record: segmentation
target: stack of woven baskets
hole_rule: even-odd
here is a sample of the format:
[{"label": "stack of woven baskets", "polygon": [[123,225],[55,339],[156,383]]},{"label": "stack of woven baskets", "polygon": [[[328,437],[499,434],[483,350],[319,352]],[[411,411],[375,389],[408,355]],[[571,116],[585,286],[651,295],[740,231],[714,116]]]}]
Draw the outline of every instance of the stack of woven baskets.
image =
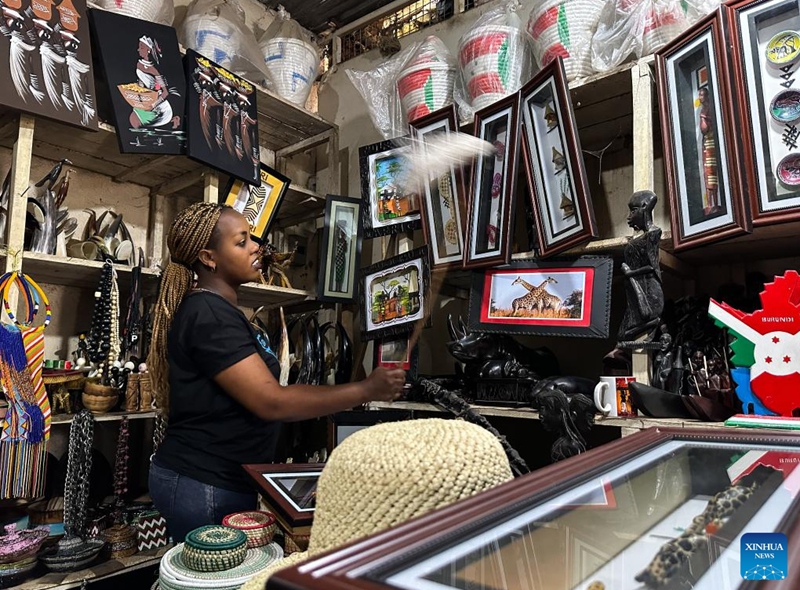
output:
[{"label": "stack of woven baskets", "polygon": [[396,84],[407,122],[411,122],[453,102],[453,93],[456,74],[456,68],[448,50],[442,41],[436,36],[429,36],[399,73]]},{"label": "stack of woven baskets", "polygon": [[[167,552],[161,561],[158,581],[153,588],[163,590],[193,590],[198,589],[233,590],[237,589],[254,575],[282,557],[284,552],[274,542],[249,548],[250,538],[244,531],[232,527],[219,525],[207,525],[191,531],[186,537],[185,543],[181,543]],[[252,533],[253,542],[260,543],[264,541],[266,531]],[[251,530],[265,529],[269,527],[253,522],[259,526]],[[245,520],[236,518],[237,522]]]},{"label": "stack of woven baskets", "polygon": [[22,582],[31,570],[35,569],[37,562],[37,552],[48,536],[47,530],[43,528],[17,531],[15,525],[5,526],[5,532],[0,538],[0,588],[5,588],[17,585]]}]

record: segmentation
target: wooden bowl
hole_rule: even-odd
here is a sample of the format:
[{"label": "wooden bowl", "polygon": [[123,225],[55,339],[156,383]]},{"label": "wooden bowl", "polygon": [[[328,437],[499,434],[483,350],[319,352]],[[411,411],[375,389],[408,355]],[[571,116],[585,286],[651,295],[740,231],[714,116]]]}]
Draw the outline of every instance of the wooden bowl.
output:
[{"label": "wooden bowl", "polygon": [[112,396],[105,395],[99,396],[90,394],[85,392],[82,395],[82,403],[85,408],[96,414],[108,412],[118,404],[119,397],[118,393]]},{"label": "wooden bowl", "polygon": [[96,382],[86,381],[83,388],[83,393],[98,397],[117,397],[119,394],[119,390],[113,387],[102,385]]}]

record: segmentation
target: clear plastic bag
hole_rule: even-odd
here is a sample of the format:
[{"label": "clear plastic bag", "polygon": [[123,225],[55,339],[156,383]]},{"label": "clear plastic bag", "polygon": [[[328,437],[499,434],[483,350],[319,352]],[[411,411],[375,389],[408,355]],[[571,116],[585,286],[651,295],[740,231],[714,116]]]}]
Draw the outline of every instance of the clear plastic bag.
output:
[{"label": "clear plastic bag", "polygon": [[453,103],[453,94],[456,76],[455,59],[442,41],[437,36],[429,36],[421,44],[399,72],[396,81],[396,87],[406,122],[412,121]]},{"label": "clear plastic bag", "polygon": [[228,70],[256,84],[267,84],[268,73],[263,58],[259,52],[255,34],[246,26],[244,13],[238,3],[232,0],[193,0],[188,9],[187,15],[178,32],[180,42],[183,46],[194,50]]},{"label": "clear plastic bag", "polygon": [[105,10],[125,15],[131,17],[160,24],[171,26],[173,22],[175,14],[174,5],[174,0],[98,0],[99,7]]},{"label": "clear plastic bag", "polygon": [[591,59],[591,44],[603,6],[614,2],[606,2],[602,0],[545,0],[533,6],[529,16],[527,30],[533,41],[534,56],[543,68],[558,57],[562,57],[568,81],[593,74]]},{"label": "clear plastic bag", "polygon": [[271,87],[277,94],[289,101],[303,107],[307,100],[318,73],[320,60],[317,48],[311,41],[310,35],[293,19],[283,6],[279,5],[275,20],[268,28],[258,44],[266,67]]},{"label": "clear plastic bag", "polygon": [[510,0],[487,12],[459,39],[458,57],[463,94],[472,110],[479,110],[516,91],[533,75],[533,57],[529,39],[526,35],[523,24],[517,12],[520,6],[519,0]]},{"label": "clear plastic bag", "polygon": [[417,42],[410,45],[372,70],[362,71],[351,69],[346,70],[348,77],[363,98],[368,108],[369,113],[375,127],[385,139],[393,139],[407,134],[407,129],[403,112],[396,86],[396,81],[400,72],[420,47],[421,42]]}]

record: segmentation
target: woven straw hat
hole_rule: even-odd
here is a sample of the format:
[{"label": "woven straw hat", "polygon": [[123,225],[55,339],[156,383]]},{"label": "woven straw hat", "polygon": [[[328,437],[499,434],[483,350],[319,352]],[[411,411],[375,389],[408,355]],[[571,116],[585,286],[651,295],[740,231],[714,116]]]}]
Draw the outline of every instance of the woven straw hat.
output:
[{"label": "woven straw hat", "polygon": [[273,573],[331,549],[390,527],[493,487],[513,478],[506,455],[500,443],[492,434],[476,425],[458,420],[424,419],[381,424],[356,432],[345,439],[332,453],[319,478],[315,515],[307,552],[294,553],[253,577],[241,590],[263,590],[266,581]]}]

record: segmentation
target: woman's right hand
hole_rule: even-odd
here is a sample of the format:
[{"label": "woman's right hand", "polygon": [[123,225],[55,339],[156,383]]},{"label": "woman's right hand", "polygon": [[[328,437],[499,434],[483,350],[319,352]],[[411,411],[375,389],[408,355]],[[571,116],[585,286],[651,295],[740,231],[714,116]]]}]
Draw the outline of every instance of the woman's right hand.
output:
[{"label": "woman's right hand", "polygon": [[401,369],[389,369],[382,367],[378,367],[362,382],[365,389],[366,397],[366,401],[394,401],[398,399],[402,393],[405,382],[405,371]]}]

